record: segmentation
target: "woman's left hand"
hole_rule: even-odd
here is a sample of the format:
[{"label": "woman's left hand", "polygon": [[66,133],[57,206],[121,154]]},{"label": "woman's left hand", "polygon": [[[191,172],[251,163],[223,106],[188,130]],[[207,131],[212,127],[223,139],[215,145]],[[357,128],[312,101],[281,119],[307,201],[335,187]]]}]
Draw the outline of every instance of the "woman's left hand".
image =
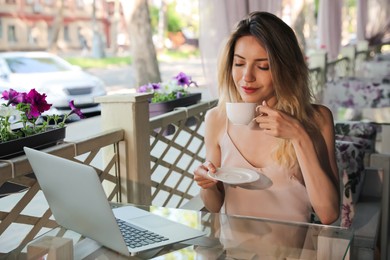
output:
[{"label": "woman's left hand", "polygon": [[259,115],[254,119],[262,130],[267,134],[276,137],[286,139],[294,139],[298,135],[301,130],[302,132],[302,127],[298,120],[287,114],[281,111],[268,107],[266,101],[263,101],[261,106],[260,104],[256,109]]}]

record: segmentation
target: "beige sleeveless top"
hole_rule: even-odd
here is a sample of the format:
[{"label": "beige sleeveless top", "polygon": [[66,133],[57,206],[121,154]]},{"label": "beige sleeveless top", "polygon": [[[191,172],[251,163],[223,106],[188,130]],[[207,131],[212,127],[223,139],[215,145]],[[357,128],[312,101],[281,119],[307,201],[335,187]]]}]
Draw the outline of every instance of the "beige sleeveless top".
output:
[{"label": "beige sleeveless top", "polygon": [[[250,169],[257,171],[261,175],[258,181],[248,184],[232,185],[224,183],[225,197],[221,212],[234,215],[242,215],[283,220],[305,222],[309,222],[310,218],[311,206],[305,186],[294,176],[300,175],[299,167],[289,168],[281,166],[276,163],[271,163],[263,168],[257,168],[250,164],[237,148],[230,137],[227,130],[228,123],[226,126],[226,130],[220,141],[221,155],[221,167],[238,167]],[[273,161],[270,154],[269,161]],[[276,146],[276,137],[274,143]]]}]

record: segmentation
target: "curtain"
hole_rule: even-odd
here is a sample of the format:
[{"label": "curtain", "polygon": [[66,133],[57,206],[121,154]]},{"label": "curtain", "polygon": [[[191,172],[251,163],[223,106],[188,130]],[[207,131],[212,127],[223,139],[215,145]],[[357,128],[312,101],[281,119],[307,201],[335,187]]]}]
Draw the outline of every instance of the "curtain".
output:
[{"label": "curtain", "polygon": [[218,56],[222,48],[224,43],[232,30],[234,29],[234,25],[247,14],[253,11],[267,11],[280,16],[281,12],[281,0],[207,0],[199,0],[199,11],[200,9],[199,45],[202,61],[204,74],[206,79],[205,81],[212,98],[218,98],[217,81],[217,64]]},{"label": "curtain", "polygon": [[337,0],[320,0],[317,25],[318,25],[317,48],[326,50],[328,54],[328,59],[331,60],[336,59],[339,52],[341,43],[341,14],[343,1]]},{"label": "curtain", "polygon": [[368,13],[367,8],[368,10],[367,1],[368,0],[358,0],[357,5],[357,39],[358,41],[362,41],[366,39],[366,27],[368,20]]}]

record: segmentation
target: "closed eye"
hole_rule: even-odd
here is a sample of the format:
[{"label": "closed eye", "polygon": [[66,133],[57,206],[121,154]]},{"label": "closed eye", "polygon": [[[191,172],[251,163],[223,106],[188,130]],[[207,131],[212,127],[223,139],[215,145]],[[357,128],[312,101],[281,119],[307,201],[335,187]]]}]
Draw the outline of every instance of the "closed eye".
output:
[{"label": "closed eye", "polygon": [[258,66],[259,69],[264,71],[268,71],[269,69],[268,65],[267,67],[262,67]]}]

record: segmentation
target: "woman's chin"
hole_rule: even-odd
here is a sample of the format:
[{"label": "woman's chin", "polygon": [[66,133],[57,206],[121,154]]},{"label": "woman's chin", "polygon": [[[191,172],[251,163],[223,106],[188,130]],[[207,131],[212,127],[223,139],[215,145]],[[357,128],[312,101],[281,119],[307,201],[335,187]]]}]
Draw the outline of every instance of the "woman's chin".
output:
[{"label": "woman's chin", "polygon": [[259,98],[251,96],[246,95],[242,95],[242,98],[243,102],[248,103],[256,103],[261,104],[261,102]]}]

